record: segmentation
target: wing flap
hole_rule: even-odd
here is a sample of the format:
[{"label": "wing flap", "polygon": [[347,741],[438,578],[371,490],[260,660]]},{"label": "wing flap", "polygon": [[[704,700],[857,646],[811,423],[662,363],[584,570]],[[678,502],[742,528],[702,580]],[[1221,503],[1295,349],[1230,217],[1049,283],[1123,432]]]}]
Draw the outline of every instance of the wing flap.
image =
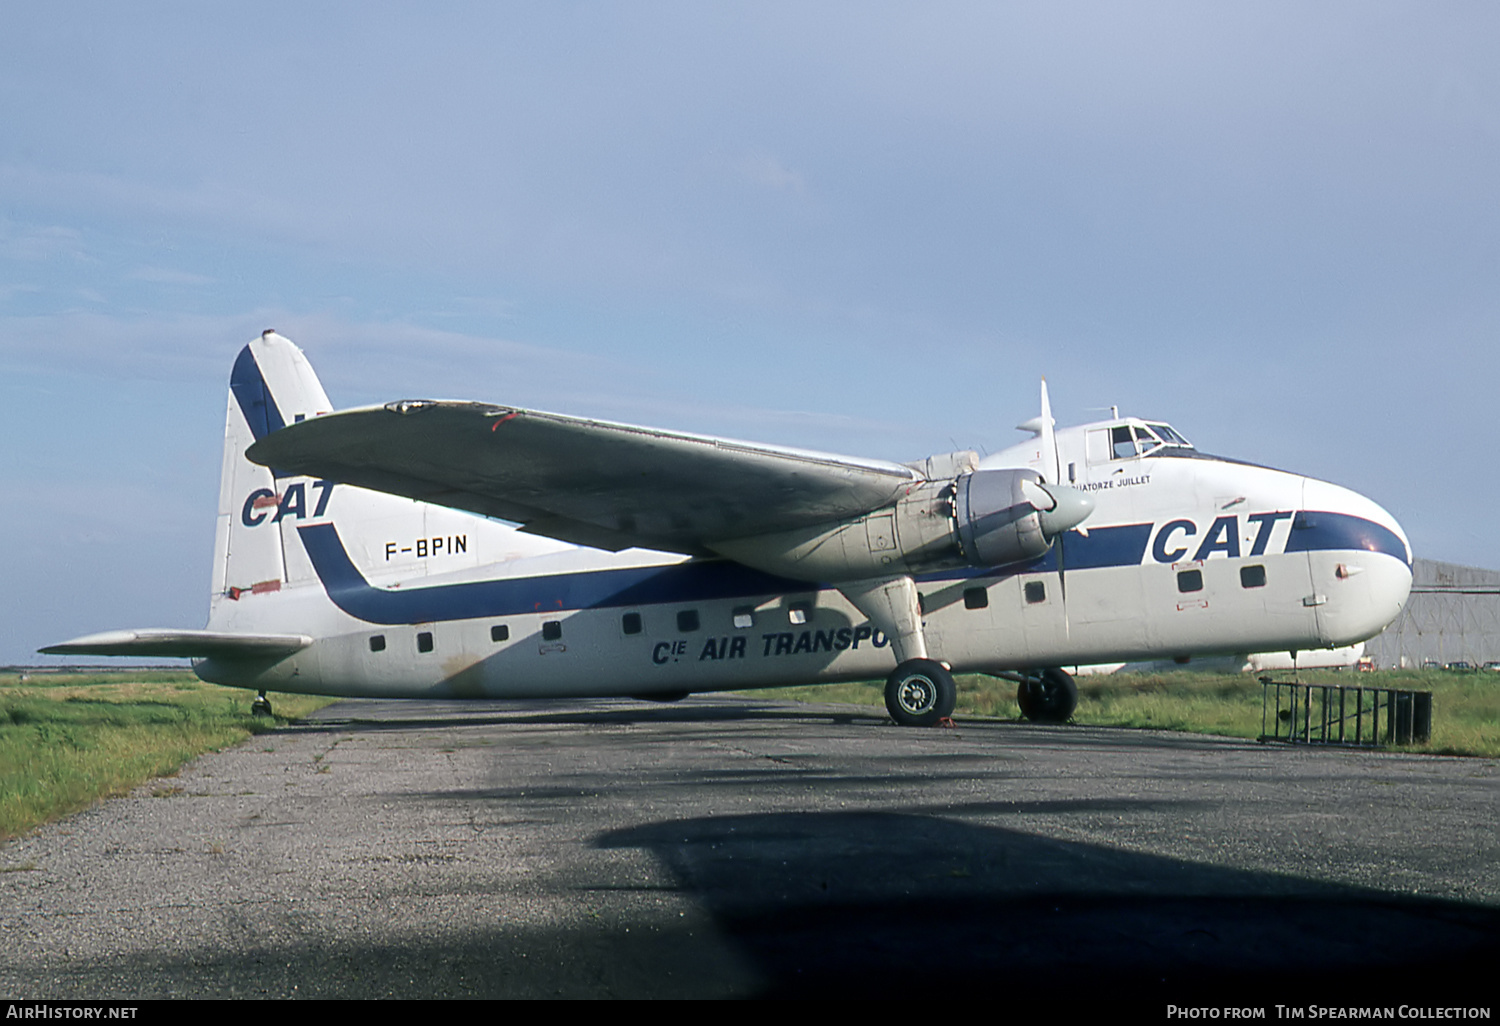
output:
[{"label": "wing flap", "polygon": [[273,432],[250,448],[247,455],[258,463],[513,521],[535,533],[605,548],[638,546],[692,553],[705,551],[707,542],[769,533],[858,515],[891,503],[920,474],[903,465],[469,402],[410,401],[322,416]]},{"label": "wing flap", "polygon": [[289,654],[309,646],[313,640],[310,636],[298,634],[251,634],[194,630],[162,629],[139,629],[101,632],[39,649],[43,654],[66,655],[192,657],[270,657]]}]

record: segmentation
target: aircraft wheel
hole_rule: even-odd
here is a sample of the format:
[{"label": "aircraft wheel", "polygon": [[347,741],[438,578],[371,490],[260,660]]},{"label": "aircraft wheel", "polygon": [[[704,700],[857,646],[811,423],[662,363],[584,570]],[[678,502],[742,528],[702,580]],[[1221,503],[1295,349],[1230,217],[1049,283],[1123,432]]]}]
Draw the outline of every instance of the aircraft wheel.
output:
[{"label": "aircraft wheel", "polygon": [[271,704],[263,691],[261,692],[253,702],[251,710],[252,715],[271,717],[273,714]]},{"label": "aircraft wheel", "polygon": [[932,726],[951,715],[956,701],[956,689],[952,676],[941,664],[929,659],[911,659],[900,664],[888,679],[885,690],[885,703],[892,718],[902,726]]},{"label": "aircraft wheel", "polygon": [[1024,717],[1034,722],[1065,723],[1075,711],[1077,703],[1077,689],[1073,678],[1060,668],[1049,668],[1023,681],[1018,687],[1017,702]]}]

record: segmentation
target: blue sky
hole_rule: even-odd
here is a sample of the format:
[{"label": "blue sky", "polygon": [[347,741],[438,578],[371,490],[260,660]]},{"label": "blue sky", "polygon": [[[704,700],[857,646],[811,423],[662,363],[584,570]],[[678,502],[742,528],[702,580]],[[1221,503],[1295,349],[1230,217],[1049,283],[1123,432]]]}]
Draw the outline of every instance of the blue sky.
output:
[{"label": "blue sky", "polygon": [[548,4],[139,4],[11,5],[0,35],[0,530],[5,545],[0,663],[28,662],[38,645],[113,626],[203,625],[228,368],[240,345],[270,326],[303,345],[339,406],[418,396],[474,398],[907,461],[962,446],[993,450],[1015,441],[1045,373],[1060,423],[1083,422],[1104,406],[1170,420],[1203,448],[1321,476],[1372,495],[1403,522],[1419,556],[1500,567],[1489,409],[1496,388],[1500,318],[1500,10],[1486,3]]}]

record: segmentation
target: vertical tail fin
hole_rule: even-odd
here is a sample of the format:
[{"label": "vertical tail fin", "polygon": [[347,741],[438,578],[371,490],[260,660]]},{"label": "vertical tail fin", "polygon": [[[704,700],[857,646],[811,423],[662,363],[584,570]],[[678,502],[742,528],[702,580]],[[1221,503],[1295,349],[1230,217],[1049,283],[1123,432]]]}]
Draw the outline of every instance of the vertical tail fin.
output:
[{"label": "vertical tail fin", "polygon": [[288,581],[287,562],[281,522],[289,510],[305,516],[308,489],[305,483],[295,483],[282,492],[276,471],[250,462],[243,453],[255,441],[284,426],[333,409],[323,388],[301,349],[270,329],[242,349],[231,371],[217,522],[209,625],[219,629],[254,628],[249,602],[242,606],[239,600],[277,591]]},{"label": "vertical tail fin", "polygon": [[314,634],[323,612],[337,612],[305,545],[308,530],[331,525],[333,540],[365,579],[380,586],[401,587],[429,578],[474,572],[488,565],[571,548],[550,538],[521,534],[511,525],[449,508],[265,467],[248,460],[245,450],[268,433],[333,410],[327,396],[303,352],[289,340],[268,330],[241,350],[231,371],[216,536],[209,628],[216,631],[257,633],[294,631]]}]

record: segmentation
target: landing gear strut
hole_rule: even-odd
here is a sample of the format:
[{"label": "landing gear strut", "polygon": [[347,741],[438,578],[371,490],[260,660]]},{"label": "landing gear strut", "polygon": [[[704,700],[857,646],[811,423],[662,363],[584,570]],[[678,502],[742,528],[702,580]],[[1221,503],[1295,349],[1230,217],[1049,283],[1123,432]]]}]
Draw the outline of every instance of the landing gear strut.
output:
[{"label": "landing gear strut", "polygon": [[885,690],[885,702],[889,713],[896,722],[903,726],[927,727],[951,716],[956,700],[956,688],[951,674],[939,663],[929,659],[919,658],[907,660],[899,665],[888,679]]},{"label": "landing gear strut", "polygon": [[253,715],[270,717],[273,715],[271,703],[269,701],[264,690],[258,693],[257,698],[253,701],[251,711]]},{"label": "landing gear strut", "polygon": [[1064,723],[1072,716],[1077,704],[1077,690],[1073,678],[1060,668],[1050,668],[1026,674],[1018,686],[1017,701],[1023,716],[1034,722]]}]

